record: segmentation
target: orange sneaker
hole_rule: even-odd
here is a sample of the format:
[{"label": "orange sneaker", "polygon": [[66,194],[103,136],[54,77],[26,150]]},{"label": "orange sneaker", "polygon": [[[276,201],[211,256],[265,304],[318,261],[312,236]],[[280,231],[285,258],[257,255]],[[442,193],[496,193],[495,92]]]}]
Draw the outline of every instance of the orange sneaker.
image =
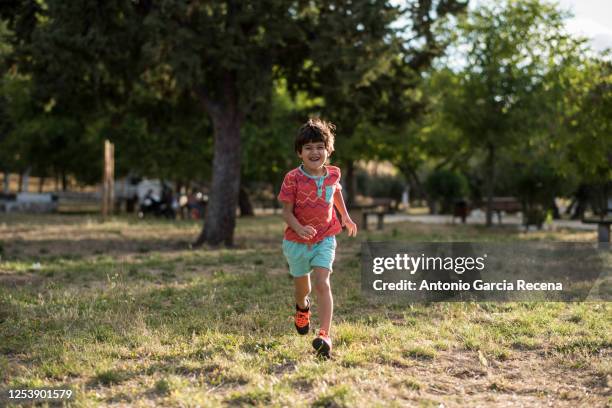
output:
[{"label": "orange sneaker", "polygon": [[330,338],[328,332],[321,328],[317,337],[313,340],[312,345],[315,350],[319,356],[326,358],[330,358],[331,354],[332,347],[332,343]]},{"label": "orange sneaker", "polygon": [[309,330],[310,318],[311,314],[310,309],[310,299],[307,298],[307,306],[305,309],[301,309],[296,303],[296,312],[294,317],[294,321],[297,332],[301,335],[307,334]]}]

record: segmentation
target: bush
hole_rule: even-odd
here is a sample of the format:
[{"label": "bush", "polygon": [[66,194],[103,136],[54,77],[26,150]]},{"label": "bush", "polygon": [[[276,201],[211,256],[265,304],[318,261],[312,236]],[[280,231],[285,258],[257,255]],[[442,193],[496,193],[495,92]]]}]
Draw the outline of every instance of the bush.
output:
[{"label": "bush", "polygon": [[[515,182],[515,188],[518,196],[525,206],[528,212],[539,206],[543,209],[549,208],[555,197],[563,194],[567,182],[560,176],[556,172],[554,168],[551,164],[544,161],[538,161],[522,168],[516,175]],[[538,212],[534,210],[534,215]]]},{"label": "bush", "polygon": [[442,214],[451,212],[454,201],[463,199],[469,195],[469,191],[468,182],[466,178],[462,173],[449,170],[436,170],[430,174],[426,180],[425,185],[427,192],[432,200],[440,201]]},{"label": "bush", "polygon": [[356,173],[357,191],[365,196],[381,198],[392,198],[399,202],[401,199],[406,184],[402,176],[376,175],[371,175],[364,171],[360,171]]}]

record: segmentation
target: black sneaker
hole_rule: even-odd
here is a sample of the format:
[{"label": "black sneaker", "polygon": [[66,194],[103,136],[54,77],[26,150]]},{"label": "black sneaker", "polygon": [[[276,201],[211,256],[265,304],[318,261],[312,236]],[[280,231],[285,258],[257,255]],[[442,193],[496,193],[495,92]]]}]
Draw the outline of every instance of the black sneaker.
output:
[{"label": "black sneaker", "polygon": [[320,329],[318,336],[313,340],[312,345],[316,352],[318,356],[328,359],[331,357],[332,344],[331,339],[328,333],[324,330]]}]

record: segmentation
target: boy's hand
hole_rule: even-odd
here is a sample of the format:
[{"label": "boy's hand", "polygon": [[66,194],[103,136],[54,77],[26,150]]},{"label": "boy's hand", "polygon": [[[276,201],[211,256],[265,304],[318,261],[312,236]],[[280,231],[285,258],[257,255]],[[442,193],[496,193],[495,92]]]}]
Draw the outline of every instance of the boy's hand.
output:
[{"label": "boy's hand", "polygon": [[355,237],[357,234],[357,226],[348,216],[345,222],[344,223],[345,228],[346,226],[347,232],[349,237]]},{"label": "boy's hand", "polygon": [[306,226],[303,226],[297,230],[296,231],[297,234],[302,238],[306,240],[308,240],[313,239],[317,232],[315,228],[309,225]]}]

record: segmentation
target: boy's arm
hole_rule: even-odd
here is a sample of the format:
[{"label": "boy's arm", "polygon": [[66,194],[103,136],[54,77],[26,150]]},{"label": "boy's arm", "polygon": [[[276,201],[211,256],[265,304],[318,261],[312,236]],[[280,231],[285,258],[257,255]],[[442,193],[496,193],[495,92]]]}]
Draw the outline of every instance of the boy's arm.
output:
[{"label": "boy's arm", "polygon": [[347,227],[348,236],[357,236],[357,225],[353,222],[348,213],[343,197],[341,190],[338,189],[334,194],[334,203],[335,207],[339,210],[343,221],[343,226]]},{"label": "boy's arm", "polygon": [[298,235],[304,239],[309,240],[313,238],[316,234],[316,229],[309,225],[305,226],[301,225],[293,213],[293,209],[294,205],[292,202],[283,202],[283,212],[282,214],[283,218],[290,228],[294,230]]}]

